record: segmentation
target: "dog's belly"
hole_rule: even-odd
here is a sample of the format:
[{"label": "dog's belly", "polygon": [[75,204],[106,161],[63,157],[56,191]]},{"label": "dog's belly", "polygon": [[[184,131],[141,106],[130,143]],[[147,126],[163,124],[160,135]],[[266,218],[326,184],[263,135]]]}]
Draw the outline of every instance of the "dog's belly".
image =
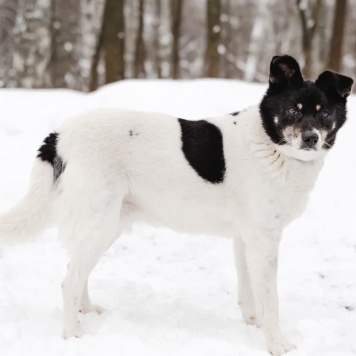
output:
[{"label": "dog's belly", "polygon": [[[166,197],[157,197],[154,200],[141,197],[133,203],[128,202],[136,207],[132,217],[132,223],[139,222],[143,222],[150,225],[166,227],[183,233],[228,236],[233,236],[236,232],[234,228],[234,222],[230,215],[222,205],[213,204],[209,206],[210,201],[191,201],[183,201],[172,200],[166,201]],[[125,212],[127,201],[122,205]]]}]

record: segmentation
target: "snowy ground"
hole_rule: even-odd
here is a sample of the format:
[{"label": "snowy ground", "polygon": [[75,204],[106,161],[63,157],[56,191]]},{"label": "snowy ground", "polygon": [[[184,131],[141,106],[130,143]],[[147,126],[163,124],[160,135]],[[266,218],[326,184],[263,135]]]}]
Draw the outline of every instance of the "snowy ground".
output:
[{"label": "snowy ground", "polygon": [[[60,284],[65,274],[66,256],[60,245],[54,229],[45,232],[36,240],[26,245],[2,249],[0,253],[0,356],[113,355],[191,356],[229,355],[254,356],[267,355],[261,331],[243,323],[236,302],[236,280],[234,268],[231,241],[223,238],[181,235],[175,232],[138,226],[132,235],[123,235],[105,255],[92,274],[90,288],[92,300],[108,310],[100,316],[86,315],[80,318],[86,337],[65,341],[61,338],[62,318],[61,291]],[[356,355],[356,238],[355,234],[356,180],[356,97],[351,97],[349,108],[349,121],[339,136],[335,147],[328,157],[305,214],[286,230],[280,253],[279,286],[282,328],[290,340],[299,347],[289,355],[332,356]],[[218,115],[238,110],[258,102],[266,87],[231,81],[200,80],[192,82],[150,81],[128,81],[108,86],[93,94],[83,94],[62,90],[45,91],[1,90],[0,95],[0,211],[4,211],[25,193],[33,157],[43,138],[70,115],[95,107],[116,107],[164,112],[187,118],[195,118]]]}]

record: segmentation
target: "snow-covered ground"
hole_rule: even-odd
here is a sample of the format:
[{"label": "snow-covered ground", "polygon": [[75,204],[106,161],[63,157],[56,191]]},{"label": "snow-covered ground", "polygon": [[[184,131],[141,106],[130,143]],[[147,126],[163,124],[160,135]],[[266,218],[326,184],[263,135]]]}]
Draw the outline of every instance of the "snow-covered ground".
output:
[{"label": "snow-covered ground", "polygon": [[[91,314],[81,316],[81,324],[86,337],[64,341],[61,336],[62,330],[61,282],[66,271],[66,255],[58,241],[55,229],[49,230],[28,244],[0,250],[0,356],[22,355],[31,356],[83,355],[198,356],[220,355],[251,356],[267,355],[262,334],[257,328],[243,324],[237,304],[236,282],[231,241],[225,238],[181,235],[176,232],[137,226],[133,234],[122,236],[105,255],[91,275],[90,288],[92,300],[107,309],[101,316]],[[340,133],[335,147],[328,157],[304,215],[285,230],[280,252],[279,284],[281,325],[288,338],[299,347],[289,355],[332,356],[356,355],[356,139],[356,97],[350,97],[349,121]],[[192,82],[152,81],[128,81],[107,86],[93,94],[82,94],[65,90],[0,90],[0,212],[5,211],[23,195],[26,190],[32,161],[43,138],[69,116],[94,107],[115,107],[163,112],[190,119],[223,114],[242,109],[259,101],[264,91],[265,86],[218,80],[201,80]]]}]

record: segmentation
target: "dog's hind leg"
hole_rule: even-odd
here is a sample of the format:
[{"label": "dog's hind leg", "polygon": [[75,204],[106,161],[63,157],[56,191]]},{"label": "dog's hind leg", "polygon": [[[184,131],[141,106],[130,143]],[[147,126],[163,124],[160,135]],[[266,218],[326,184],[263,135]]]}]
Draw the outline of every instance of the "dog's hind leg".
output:
[{"label": "dog's hind leg", "polygon": [[235,237],[233,242],[234,246],[234,250],[235,262],[237,272],[238,282],[238,303],[240,306],[242,315],[244,320],[248,324],[259,326],[259,321],[256,315],[255,307],[253,297],[250,280],[249,273],[247,267],[245,253],[245,244],[240,237]]},{"label": "dog's hind leg", "polygon": [[70,258],[67,274],[62,284],[63,303],[64,330],[63,334],[64,338],[77,337],[81,336],[78,320],[78,313],[84,302],[87,308],[90,302],[87,290],[87,281],[90,273],[101,257],[119,235],[120,229],[119,219],[120,215],[121,199],[116,198],[109,203],[101,204],[95,210],[92,204],[80,218],[80,223],[76,222],[74,225],[72,239],[76,242],[71,245]]},{"label": "dog's hind leg", "polygon": [[[85,314],[92,312],[99,314],[103,313],[105,310],[104,308],[98,305],[96,305],[92,304],[89,296],[88,285],[88,278],[87,280],[84,287],[83,293],[81,299],[79,311],[80,313]],[[69,265],[69,264],[68,264],[67,269],[68,271]]]},{"label": "dog's hind leg", "polygon": [[103,313],[105,309],[98,305],[96,305],[92,304],[89,296],[88,287],[88,281],[87,281],[84,287],[84,289],[81,300],[80,307],[79,311],[84,314],[92,312],[99,314]]},{"label": "dog's hind leg", "polygon": [[109,236],[98,228],[87,235],[88,238],[80,243],[72,254],[67,274],[62,284],[64,323],[64,330],[63,334],[64,338],[76,337],[80,337],[81,333],[79,329],[78,318],[78,313],[81,307],[82,307],[83,295],[86,303],[85,307],[92,309],[92,304],[88,305],[89,298],[86,287],[88,278],[90,273],[105,252],[110,246],[119,232],[117,231],[108,238]]},{"label": "dog's hind leg", "polygon": [[[131,229],[133,223],[137,217],[135,214],[137,211],[137,207],[133,204],[125,200],[122,205],[120,214],[119,227],[119,231],[127,230]],[[81,300],[80,307],[79,311],[84,314],[92,312],[97,312],[95,313],[100,314],[106,310],[98,305],[92,304],[89,296],[88,287],[88,279],[85,285]]]}]

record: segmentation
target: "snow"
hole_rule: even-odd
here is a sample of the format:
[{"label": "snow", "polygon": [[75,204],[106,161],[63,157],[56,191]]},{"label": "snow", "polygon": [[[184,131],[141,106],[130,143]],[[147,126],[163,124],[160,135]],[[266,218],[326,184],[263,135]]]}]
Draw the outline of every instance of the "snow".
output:
[{"label": "snow", "polygon": [[[261,331],[254,327],[244,325],[236,303],[237,293],[231,241],[226,238],[182,235],[176,232],[137,225],[132,235],[123,235],[104,256],[92,274],[89,287],[93,302],[101,305],[107,310],[101,315],[84,315],[80,317],[82,328],[86,334],[82,339],[62,340],[61,282],[65,274],[67,258],[54,229],[50,229],[28,244],[0,249],[0,355],[8,356],[77,355],[180,355],[224,355],[260,356],[267,355]],[[289,355],[343,356],[356,355],[356,241],[355,237],[356,175],[355,163],[356,98],[351,96],[349,108],[349,121],[340,133],[335,148],[330,152],[304,215],[286,229],[280,251],[279,286],[281,326],[289,340],[299,347]],[[127,81],[107,86],[93,94],[84,94],[66,90],[0,90],[0,159],[2,170],[0,177],[0,212],[5,211],[21,197],[26,190],[32,161],[43,138],[69,116],[94,107],[116,107],[164,112],[190,119],[224,114],[242,109],[259,101],[265,90],[264,86],[224,80],[162,81]]]}]

